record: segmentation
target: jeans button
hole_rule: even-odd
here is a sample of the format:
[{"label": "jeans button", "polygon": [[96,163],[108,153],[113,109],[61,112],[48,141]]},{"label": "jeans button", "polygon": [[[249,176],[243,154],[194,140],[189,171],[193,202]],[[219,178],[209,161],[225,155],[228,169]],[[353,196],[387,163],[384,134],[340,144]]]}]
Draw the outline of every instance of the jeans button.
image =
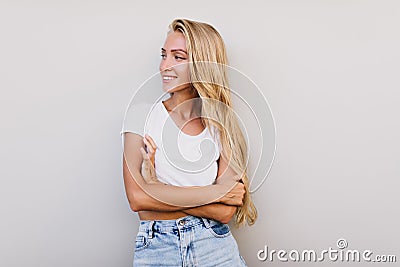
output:
[{"label": "jeans button", "polygon": [[184,222],[186,221],[182,220],[178,222],[180,223],[179,224],[182,226],[186,223]]}]

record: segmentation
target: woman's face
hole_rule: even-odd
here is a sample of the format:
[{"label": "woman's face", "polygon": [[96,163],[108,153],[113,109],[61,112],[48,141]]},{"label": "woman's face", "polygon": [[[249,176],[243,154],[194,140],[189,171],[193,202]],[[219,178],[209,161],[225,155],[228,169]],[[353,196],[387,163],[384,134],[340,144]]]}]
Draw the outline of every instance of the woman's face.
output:
[{"label": "woman's face", "polygon": [[184,35],[179,31],[175,31],[168,34],[161,52],[160,73],[162,77],[162,81],[163,89],[164,90],[170,93],[179,91],[190,87],[190,78],[189,71],[188,56],[186,48],[186,41]]}]

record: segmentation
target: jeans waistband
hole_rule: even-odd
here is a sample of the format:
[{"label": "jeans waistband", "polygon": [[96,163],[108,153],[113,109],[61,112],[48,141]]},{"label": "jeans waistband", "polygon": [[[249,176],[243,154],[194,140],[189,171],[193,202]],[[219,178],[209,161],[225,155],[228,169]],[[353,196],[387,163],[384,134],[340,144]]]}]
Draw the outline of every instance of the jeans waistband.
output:
[{"label": "jeans waistband", "polygon": [[176,219],[170,220],[140,220],[139,229],[140,232],[155,232],[164,233],[176,231],[178,229],[186,229],[198,226],[203,226],[206,228],[208,228],[215,224],[220,223],[210,219],[190,215]]}]

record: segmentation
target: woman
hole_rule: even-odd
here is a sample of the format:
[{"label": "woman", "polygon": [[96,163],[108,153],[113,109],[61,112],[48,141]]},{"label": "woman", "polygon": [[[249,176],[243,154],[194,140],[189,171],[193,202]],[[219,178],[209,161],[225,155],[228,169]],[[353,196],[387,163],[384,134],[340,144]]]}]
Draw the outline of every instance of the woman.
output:
[{"label": "woman", "polygon": [[[247,222],[250,226],[256,221],[257,213],[249,195],[249,184],[246,172],[247,148],[240,128],[232,111],[225,67],[227,63],[225,47],[222,38],[216,30],[208,24],[182,19],[173,20],[161,53],[160,73],[163,80],[163,89],[170,94],[170,98],[155,105],[147,119],[147,131],[144,135],[129,129],[126,116],[124,123],[124,151],[123,170],[126,193],[132,210],[139,212],[140,224],[135,247],[134,266],[245,266],[244,259],[240,256],[236,242],[227,224],[235,214],[235,222],[238,227]],[[200,169],[193,171],[193,161],[184,161],[187,165],[174,165],[174,155],[169,153],[165,146],[176,142],[162,133],[175,128],[182,134],[183,152],[193,159],[196,150],[192,144],[199,145],[206,139],[213,141],[216,158],[210,152],[209,162]],[[169,119],[172,124],[165,123]]]}]

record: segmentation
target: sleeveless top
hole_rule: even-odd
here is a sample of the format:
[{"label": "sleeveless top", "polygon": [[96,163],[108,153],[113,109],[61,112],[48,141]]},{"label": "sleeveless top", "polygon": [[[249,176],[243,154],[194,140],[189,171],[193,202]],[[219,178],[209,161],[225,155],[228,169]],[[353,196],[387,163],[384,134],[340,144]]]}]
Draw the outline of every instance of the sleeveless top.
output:
[{"label": "sleeveless top", "polygon": [[220,155],[221,150],[218,133],[212,126],[211,129],[215,137],[212,136],[210,131],[207,127],[199,134],[194,136],[187,134],[180,130],[170,116],[163,103],[160,101],[154,105],[148,104],[140,104],[133,107],[129,108],[125,116],[123,127],[121,134],[127,132],[137,133],[142,136],[147,133],[154,141],[157,147],[155,155],[155,164],[156,176],[161,182],[177,186],[203,186],[212,184],[215,180],[217,176],[218,166],[217,161]]}]

